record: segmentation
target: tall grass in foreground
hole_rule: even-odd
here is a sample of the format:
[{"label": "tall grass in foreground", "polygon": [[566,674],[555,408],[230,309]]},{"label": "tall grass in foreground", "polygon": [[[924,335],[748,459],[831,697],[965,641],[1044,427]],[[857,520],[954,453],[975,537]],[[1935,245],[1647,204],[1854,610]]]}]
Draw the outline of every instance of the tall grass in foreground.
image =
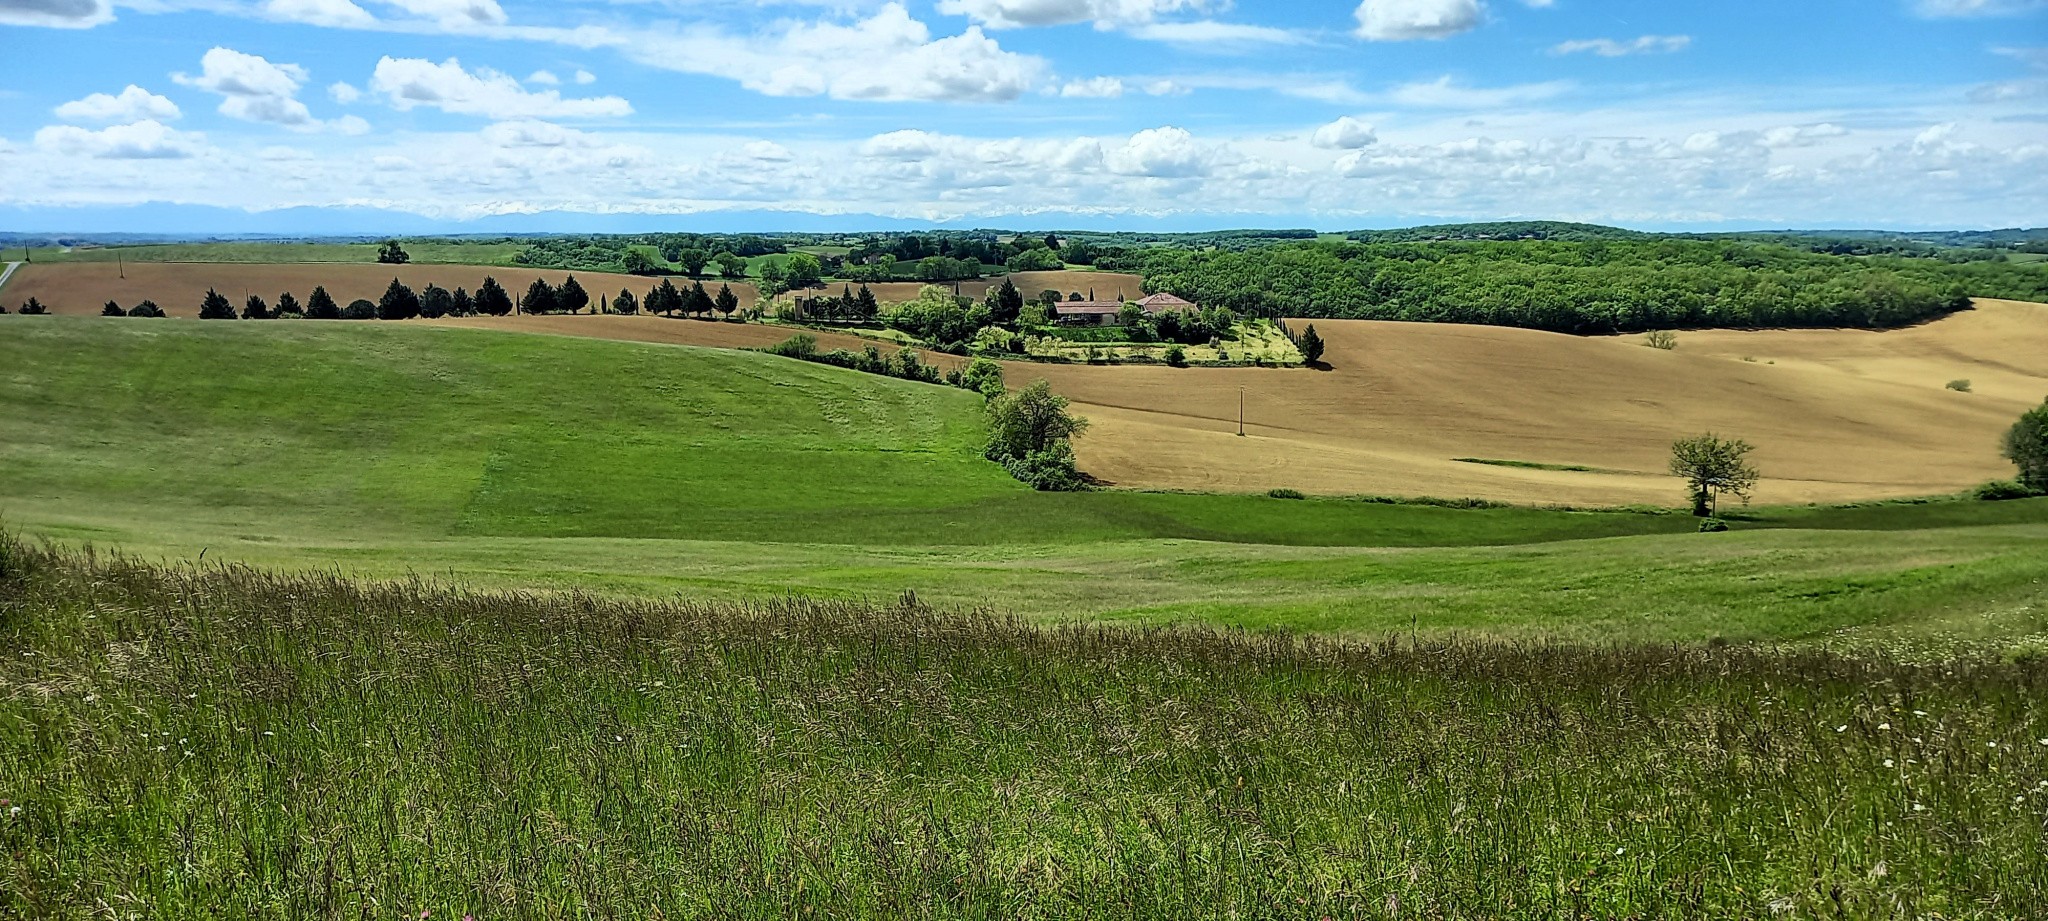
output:
[{"label": "tall grass in foreground", "polygon": [[0,916],[29,917],[479,918],[1044,918],[2027,917],[2048,904],[2048,663],[1966,659],[1933,666],[1756,648],[1603,648],[1393,639],[1372,643],[1188,629],[1042,628],[1003,618],[943,615],[914,604],[617,602],[572,595],[484,594],[418,581],[379,585],[234,567],[164,568],[113,556],[30,547],[0,534]]}]

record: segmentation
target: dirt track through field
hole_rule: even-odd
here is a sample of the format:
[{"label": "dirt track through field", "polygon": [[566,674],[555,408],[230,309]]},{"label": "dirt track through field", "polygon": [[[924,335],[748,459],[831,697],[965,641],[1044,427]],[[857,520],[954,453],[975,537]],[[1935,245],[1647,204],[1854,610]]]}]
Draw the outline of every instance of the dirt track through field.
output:
[{"label": "dirt track through field", "polygon": [[[2048,396],[2048,305],[1982,300],[1977,309],[1918,327],[1896,331],[1825,330],[1681,332],[1674,352],[1646,348],[1641,337],[1587,338],[1504,328],[1363,321],[1314,321],[1329,344],[1328,371],[1011,364],[1005,369],[1013,385],[1042,376],[1074,401],[1094,426],[1076,445],[1084,470],[1116,484],[1137,487],[1259,492],[1283,486],[1320,494],[1475,496],[1505,501],[1595,505],[1679,502],[1679,488],[1663,469],[1672,439],[1708,430],[1751,441],[1765,478],[1756,498],[1768,502],[1841,501],[1947,493],[2013,473],[1996,449],[2000,435],[2021,413]],[[175,314],[192,314],[215,269],[230,269],[268,297],[288,287],[303,299],[318,278],[340,301],[378,295],[393,273],[389,266],[130,266],[118,297],[107,278],[45,292],[46,268],[112,270],[111,265],[24,266],[7,288],[10,301],[37,296],[65,313],[97,313],[101,301],[152,296]],[[789,337],[788,328],[639,317],[557,316],[441,320],[446,325],[726,348],[761,347]],[[558,282],[563,272],[410,265],[396,270],[409,284],[475,285],[489,271],[516,294],[538,273]],[[1522,469],[1457,462],[1460,457],[1591,467],[1603,472]],[[578,274],[591,290],[646,289],[647,278]],[[817,332],[822,348],[864,348],[870,340]],[[1241,388],[1246,409],[1247,437],[1235,436]],[[1971,393],[1946,389],[1951,380],[1970,380]],[[930,354],[932,362],[950,368],[958,359]],[[171,282],[191,290],[165,295]],[[1060,282],[1087,281],[1065,272]]]}]

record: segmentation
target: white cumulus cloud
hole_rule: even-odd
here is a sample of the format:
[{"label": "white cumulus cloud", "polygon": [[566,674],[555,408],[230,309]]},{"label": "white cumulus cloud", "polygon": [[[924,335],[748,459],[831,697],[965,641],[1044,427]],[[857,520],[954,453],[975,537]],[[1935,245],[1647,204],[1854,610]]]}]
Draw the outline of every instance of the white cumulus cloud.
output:
[{"label": "white cumulus cloud", "polygon": [[1113,77],[1098,77],[1089,79],[1070,81],[1060,88],[1059,95],[1066,98],[1119,98],[1125,93],[1125,87],[1122,81]]},{"label": "white cumulus cloud", "polygon": [[1373,41],[1398,41],[1447,38],[1476,28],[1484,19],[1484,10],[1478,0],[1363,0],[1355,11],[1359,35]]},{"label": "white cumulus cloud", "polygon": [[97,131],[71,126],[48,126],[37,132],[35,142],[39,148],[68,157],[87,157],[105,159],[177,159],[196,156],[203,145],[203,136],[197,133],[176,131],[154,120],[144,120],[130,124],[111,126]]},{"label": "white cumulus cloud", "polygon": [[104,123],[131,123],[144,120],[167,121],[178,119],[182,114],[179,108],[168,98],[151,93],[131,83],[117,95],[94,93],[80,99],[62,104],[54,110],[60,118],[72,121]]},{"label": "white cumulus cloud", "polygon": [[487,69],[469,72],[454,57],[438,64],[421,58],[380,58],[369,83],[371,92],[382,94],[390,105],[402,111],[424,106],[451,113],[483,116],[496,119],[567,117],[617,117],[632,114],[632,106],[623,98],[612,96],[565,99],[558,90],[528,91],[513,77]]},{"label": "white cumulus cloud", "polygon": [[1326,149],[1357,150],[1370,146],[1378,141],[1373,125],[1349,116],[1344,116],[1317,129],[1311,136],[1313,146]]}]

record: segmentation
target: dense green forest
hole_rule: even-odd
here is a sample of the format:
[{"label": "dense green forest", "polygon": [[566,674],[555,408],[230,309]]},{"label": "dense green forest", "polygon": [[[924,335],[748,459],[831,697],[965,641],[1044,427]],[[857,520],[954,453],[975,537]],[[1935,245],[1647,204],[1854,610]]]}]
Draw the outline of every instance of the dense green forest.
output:
[{"label": "dense green forest", "polygon": [[1125,251],[1102,267],[1142,272],[1146,288],[1249,314],[1473,323],[1586,333],[1710,327],[1897,327],[1931,319],[1965,307],[1970,296],[2048,300],[2048,267],[1982,261],[1955,264],[1929,259],[1836,256],[1773,243],[1664,239],[1564,242],[1315,243],[1278,245],[1241,252],[1155,248]]}]

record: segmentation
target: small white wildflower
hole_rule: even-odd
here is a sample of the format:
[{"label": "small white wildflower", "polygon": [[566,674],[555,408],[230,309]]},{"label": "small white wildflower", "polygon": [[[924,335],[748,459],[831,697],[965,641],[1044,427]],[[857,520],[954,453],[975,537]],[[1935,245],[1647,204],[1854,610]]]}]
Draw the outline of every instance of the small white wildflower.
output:
[{"label": "small white wildflower", "polygon": [[10,806],[8,812],[10,818],[18,815],[24,810],[19,806]]},{"label": "small white wildflower", "polygon": [[195,693],[189,693],[185,695],[185,699],[190,700],[196,699],[198,695]]},{"label": "small white wildflower", "polygon": [[1617,848],[1614,852],[1614,856],[1623,856],[1626,852],[1626,848],[1624,847],[1622,848]]},{"label": "small white wildflower", "polygon": [[179,738],[178,742],[181,746],[188,743],[188,739],[184,738]]},{"label": "small white wildflower", "polygon": [[1924,717],[1929,716],[1927,712],[1923,710],[1917,710],[1917,709],[1913,711],[1913,715],[1920,717]]},{"label": "small white wildflower", "polygon": [[163,745],[159,745],[154,749],[158,752],[164,752],[167,750],[167,746]]},{"label": "small white wildflower", "polygon": [[615,743],[623,742],[623,736],[619,735],[615,735],[614,738]]},{"label": "small white wildflower", "polygon": [[1889,758],[1884,760],[1883,765],[1887,768],[1894,768],[1896,765],[1894,760]]},{"label": "small white wildflower", "polygon": [[183,751],[184,756],[188,757],[192,757],[194,753],[188,749]]},{"label": "small white wildflower", "polygon": [[1998,747],[1998,743],[1995,741],[1991,741],[1986,743],[1988,748],[1994,749]]},{"label": "small white wildflower", "polygon": [[1848,727],[1846,724],[1836,726],[1836,733],[1842,733],[1846,731]]},{"label": "small white wildflower", "polygon": [[2039,744],[2043,746],[2048,746],[2048,738],[2044,738],[2039,740]]},{"label": "small white wildflower", "polygon": [[1915,812],[1925,812],[1925,806],[1915,802],[1912,806],[1912,810]]},{"label": "small white wildflower", "polygon": [[97,699],[96,695],[92,694],[86,694],[83,699],[85,703],[94,703]]},{"label": "small white wildflower", "polygon": [[1889,731],[1892,727],[1890,723],[1886,722],[1881,724],[1877,727],[1880,731]]}]

